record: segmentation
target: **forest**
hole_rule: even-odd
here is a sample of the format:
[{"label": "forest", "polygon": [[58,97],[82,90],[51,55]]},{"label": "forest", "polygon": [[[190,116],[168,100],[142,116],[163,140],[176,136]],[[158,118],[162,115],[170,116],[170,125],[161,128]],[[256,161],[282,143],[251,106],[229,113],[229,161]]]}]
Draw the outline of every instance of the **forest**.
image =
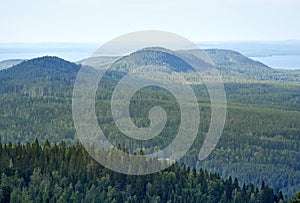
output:
[{"label": "forest", "polygon": [[[261,64],[255,63],[258,70],[250,79],[238,76],[236,70],[240,70],[243,64],[251,63],[235,53],[229,53],[227,57],[223,55],[217,64],[225,68],[224,85],[227,97],[227,117],[224,131],[216,148],[206,161],[198,161],[198,154],[208,129],[210,118],[210,103],[207,90],[203,84],[192,84],[198,100],[201,119],[198,136],[189,152],[172,167],[154,175],[141,178],[133,176],[126,176],[107,170],[90,158],[79,143],[72,119],[72,88],[80,66],[56,57],[44,57],[26,61],[6,70],[0,71],[0,125],[1,151],[1,185],[2,191],[0,199],[11,198],[12,203],[21,197],[29,202],[53,202],[62,201],[66,198],[83,201],[102,200],[110,201],[147,202],[241,202],[236,198],[245,198],[245,202],[268,202],[263,196],[268,193],[268,199],[276,201],[292,198],[300,188],[300,100],[299,83],[292,81],[290,74],[276,73],[283,81],[276,79],[271,70],[263,71]],[[179,107],[173,96],[167,91],[153,87],[144,88],[134,95],[130,108],[136,126],[149,126],[147,116],[150,108],[156,105],[162,106],[168,114],[168,122],[163,132],[149,143],[127,139],[116,127],[111,116],[110,100],[114,87],[124,74],[114,70],[107,73],[103,81],[99,83],[96,102],[96,110],[99,125],[113,144],[134,153],[150,153],[168,145],[177,131],[179,122]],[[233,55],[238,62],[234,64],[222,60]],[[225,72],[231,65],[235,65],[234,74]],[[143,191],[134,188],[139,184],[143,185]],[[243,70],[249,73],[250,64]],[[40,199],[34,200],[33,193]],[[191,173],[191,181],[187,178]],[[161,188],[167,185],[171,188]],[[75,176],[77,172],[82,175]]]},{"label": "forest", "polygon": [[58,144],[50,145],[48,139],[42,147],[36,139],[32,144],[28,142],[24,144],[8,143],[0,146],[1,169],[0,190],[0,202],[82,202],[105,202],[109,203],[116,202],[184,202],[188,203],[197,202],[218,202],[269,203],[288,202],[281,191],[275,191],[263,181],[259,187],[255,187],[252,183],[239,185],[237,178],[222,179],[219,174],[188,167],[183,164],[175,164],[166,170],[149,175],[139,176],[134,176],[126,175],[114,172],[105,168],[90,157],[82,146],[78,144],[72,146],[68,146],[63,142]]}]

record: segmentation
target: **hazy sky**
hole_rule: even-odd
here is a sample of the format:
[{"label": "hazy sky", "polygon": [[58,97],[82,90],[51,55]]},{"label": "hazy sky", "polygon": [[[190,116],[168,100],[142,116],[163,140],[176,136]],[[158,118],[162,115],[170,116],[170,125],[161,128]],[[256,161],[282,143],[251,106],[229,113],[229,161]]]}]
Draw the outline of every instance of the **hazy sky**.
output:
[{"label": "hazy sky", "polygon": [[134,31],[152,29],[170,31],[184,36],[194,41],[216,41],[239,40],[277,40],[300,39],[300,0],[209,0],[205,1],[197,0],[0,0],[1,4],[0,11],[0,42],[104,42],[122,34]]}]

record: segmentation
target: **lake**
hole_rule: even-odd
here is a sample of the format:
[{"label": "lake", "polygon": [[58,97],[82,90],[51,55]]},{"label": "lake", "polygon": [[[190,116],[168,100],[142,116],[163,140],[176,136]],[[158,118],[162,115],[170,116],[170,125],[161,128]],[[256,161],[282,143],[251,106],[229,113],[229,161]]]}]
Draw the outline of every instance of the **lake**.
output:
[{"label": "lake", "polygon": [[289,69],[293,70],[298,69],[300,70],[300,55],[272,55],[274,56],[258,57],[250,57],[251,59],[259,61],[273,68],[280,69]]},{"label": "lake", "polygon": [[75,62],[88,57],[96,50],[99,45],[90,43],[53,43],[0,43],[0,61],[11,59],[30,59],[47,55],[50,56],[57,56],[66,60],[70,61]]}]

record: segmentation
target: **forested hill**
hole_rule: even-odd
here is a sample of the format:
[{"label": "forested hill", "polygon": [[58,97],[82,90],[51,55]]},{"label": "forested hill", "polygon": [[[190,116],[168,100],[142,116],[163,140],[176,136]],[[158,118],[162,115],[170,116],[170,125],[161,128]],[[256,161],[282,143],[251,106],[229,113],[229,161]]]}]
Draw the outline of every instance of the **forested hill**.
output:
[{"label": "forested hill", "polygon": [[210,57],[218,70],[225,76],[232,76],[245,78],[260,79],[276,79],[271,77],[271,75],[277,72],[273,69],[260,62],[255,61],[247,57],[246,57],[238,52],[230,50],[214,49],[208,49],[204,51],[210,56]]},{"label": "forested hill", "polygon": [[[220,49],[206,49],[202,51],[204,51],[210,58],[222,75],[224,80],[229,81],[241,81],[245,80],[256,81],[275,81],[296,82],[300,82],[300,72],[296,70],[282,70],[274,69],[258,61],[253,60],[245,56],[238,52],[230,50]],[[161,49],[157,49],[157,51],[147,49],[143,49],[134,53],[129,56],[125,56],[122,61],[123,66],[129,65],[129,61],[135,61],[136,64],[142,65],[151,64],[155,61],[156,65],[164,65],[168,64],[173,67],[173,71],[180,72],[186,72],[191,70],[190,66],[177,57],[172,56]],[[109,57],[103,56],[101,57],[95,57],[89,59],[89,63],[96,68],[104,64],[110,64],[116,61],[120,61],[120,57]],[[199,50],[181,50],[175,52],[180,53],[188,53],[199,52]],[[82,64],[86,61],[82,60],[77,63]],[[148,60],[150,56],[151,60]]]},{"label": "forested hill", "polygon": [[[277,81],[296,82],[300,82],[300,76],[299,72],[291,70],[280,70],[271,68],[260,62],[251,59],[245,56],[238,52],[230,50],[218,49],[205,49],[204,51],[207,53],[216,67],[221,73],[225,80],[235,80],[233,81],[240,80],[247,80],[262,81],[260,80],[269,81]],[[198,50],[189,50],[192,52]]]},{"label": "forested hill", "polygon": [[25,61],[10,68],[0,72],[0,93],[5,94],[3,93],[28,94],[39,94],[41,97],[44,93],[44,91],[49,91],[44,94],[50,96],[54,94],[60,94],[60,88],[66,89],[64,86],[68,86],[71,88],[75,79],[76,75],[80,68],[80,66],[70,62],[64,60],[57,57],[45,56],[47,57],[36,58],[31,60]]},{"label": "forested hill", "polygon": [[[290,197],[300,189],[300,165],[299,161],[300,153],[300,90],[298,82],[288,82],[280,80],[261,80],[257,79],[252,83],[248,78],[248,74],[237,71],[232,63],[233,74],[225,80],[224,84],[228,103],[226,125],[218,145],[209,158],[203,162],[199,162],[197,157],[202,144],[203,138],[206,134],[210,120],[210,103],[205,85],[199,84],[191,85],[200,103],[201,119],[201,129],[191,150],[181,161],[198,169],[202,168],[218,172],[226,179],[230,176],[237,177],[242,184],[252,182],[255,186],[259,186],[263,180],[277,190],[281,190]],[[0,71],[0,136],[2,143],[15,142],[25,143],[27,141],[33,142],[36,137],[43,144],[48,138],[51,143],[58,143],[64,140],[67,145],[73,145],[79,141],[74,128],[71,110],[73,85],[80,66],[56,57],[47,56],[23,62],[9,69]],[[137,93],[133,98],[131,108],[134,120],[138,126],[147,126],[149,109],[155,104],[160,105],[167,111],[170,121],[163,132],[155,141],[157,148],[165,148],[174,137],[180,121],[178,115],[178,105],[172,96],[163,90],[147,88]],[[110,98],[117,81],[108,77],[99,84],[96,101],[96,110],[99,125],[104,129],[105,135],[113,142],[118,142],[117,138],[123,134],[115,127],[110,110]],[[228,55],[224,53],[223,57],[228,61],[237,61],[236,64],[240,64],[243,57],[234,52]],[[143,146],[127,141],[123,146],[133,150],[143,148]],[[229,64],[215,60],[217,66],[230,70]],[[112,73],[113,78],[119,79],[120,74]],[[145,148],[145,154],[154,149]],[[270,68],[264,66],[269,74]],[[189,70],[182,73],[189,74]],[[241,76],[234,77],[235,73]],[[106,58],[106,62],[111,61]],[[257,65],[261,65],[250,60]]]}]

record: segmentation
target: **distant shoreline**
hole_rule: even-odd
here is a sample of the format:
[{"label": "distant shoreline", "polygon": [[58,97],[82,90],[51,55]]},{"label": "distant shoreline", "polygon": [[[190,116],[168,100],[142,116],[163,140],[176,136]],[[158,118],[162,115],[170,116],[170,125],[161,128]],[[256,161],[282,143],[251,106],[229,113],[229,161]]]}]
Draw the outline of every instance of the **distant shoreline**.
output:
[{"label": "distant shoreline", "polygon": [[[227,49],[237,51],[254,60],[259,61],[275,69],[296,70],[300,69],[300,41],[297,40],[293,41],[278,41],[270,42],[264,41],[246,42],[217,42],[197,43],[201,49],[215,48],[218,49]],[[100,44],[94,43],[75,43],[53,42],[45,42],[43,43],[0,43],[0,61],[15,59],[30,59],[45,56],[56,56],[72,62],[76,62],[89,57],[97,49]]]}]

